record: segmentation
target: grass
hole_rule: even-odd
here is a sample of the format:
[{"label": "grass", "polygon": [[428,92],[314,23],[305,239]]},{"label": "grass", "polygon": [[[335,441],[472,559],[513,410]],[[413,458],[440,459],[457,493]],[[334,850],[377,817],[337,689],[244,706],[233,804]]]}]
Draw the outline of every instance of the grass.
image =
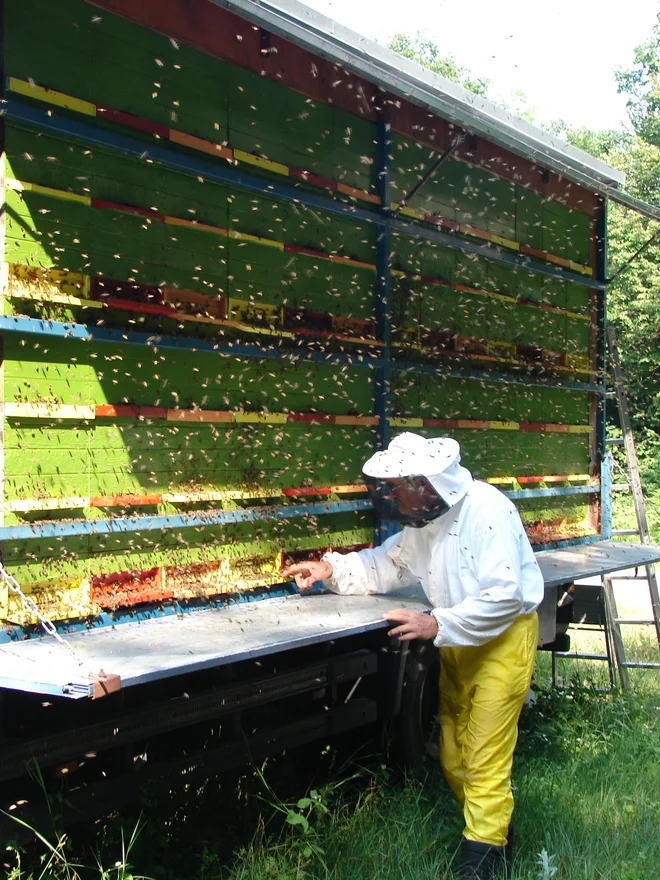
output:
[{"label": "grass", "polygon": [[[399,778],[374,757],[336,768],[327,749],[314,748],[272,760],[229,780],[209,780],[202,788],[174,793],[170,801],[150,804],[142,817],[117,816],[70,839],[52,832],[27,850],[9,848],[4,857],[8,880],[138,880],[144,876],[162,880],[437,880],[450,880],[461,835],[462,817],[438,770],[423,781]],[[610,692],[606,663],[561,659],[557,688],[552,688],[550,655],[540,652],[535,673],[536,704],[523,713],[514,770],[516,851],[512,880],[655,880],[660,874],[660,671],[631,670],[632,695]],[[652,627],[632,627],[625,632],[629,658],[660,660]],[[573,644],[580,652],[603,652],[603,634],[580,631],[573,633]],[[648,607],[627,603],[617,594],[621,615],[636,617],[649,615]],[[312,787],[304,770],[321,762],[329,763],[330,772],[316,776]]]},{"label": "grass", "polygon": [[[43,859],[37,867],[15,851],[7,853],[7,876],[14,880],[77,880],[93,876],[105,880],[136,880],[141,876],[129,861],[157,880],[374,880],[449,879],[461,833],[462,818],[438,771],[423,782],[397,779],[382,765],[374,761],[339,771],[330,782],[287,799],[269,781],[271,766],[252,772],[252,792],[244,778],[241,793],[229,806],[212,785],[177,800],[177,811],[153,806],[145,816],[141,836],[126,834],[127,846],[118,835],[119,820],[106,827],[98,861],[66,841],[42,849]],[[551,689],[549,657],[540,654],[535,677],[538,703],[522,715],[514,775],[516,799],[516,857],[511,880],[651,880],[659,875],[660,852],[660,686],[656,673],[639,673],[634,696],[598,692],[603,669],[574,663],[564,677],[571,689]],[[253,836],[230,852],[224,832],[227,823],[233,821],[242,799],[252,812]],[[191,818],[184,816],[201,795],[202,811]]]}]

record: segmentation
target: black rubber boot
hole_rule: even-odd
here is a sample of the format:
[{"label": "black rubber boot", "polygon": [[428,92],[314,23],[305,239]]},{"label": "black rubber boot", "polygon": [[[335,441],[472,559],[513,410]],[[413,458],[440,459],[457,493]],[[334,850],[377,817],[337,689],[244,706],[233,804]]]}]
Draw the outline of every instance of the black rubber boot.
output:
[{"label": "black rubber boot", "polygon": [[459,880],[495,880],[506,876],[507,872],[504,846],[495,846],[480,842],[464,839],[461,850],[461,856],[458,876]]}]

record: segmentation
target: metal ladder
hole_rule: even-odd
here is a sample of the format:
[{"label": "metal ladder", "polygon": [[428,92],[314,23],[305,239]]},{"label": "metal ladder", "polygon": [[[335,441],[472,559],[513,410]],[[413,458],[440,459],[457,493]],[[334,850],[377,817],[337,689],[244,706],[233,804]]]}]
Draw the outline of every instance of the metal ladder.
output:
[{"label": "metal ladder", "polygon": [[[608,325],[606,332],[608,349],[614,382],[614,391],[612,395],[616,397],[623,437],[605,440],[607,445],[622,445],[625,451],[627,466],[627,483],[612,483],[612,491],[631,491],[637,524],[637,529],[614,530],[612,535],[619,536],[637,535],[643,544],[651,544],[650,540],[644,499],[626,395],[616,341],[616,334],[613,325]],[[619,616],[611,576],[604,576],[602,582],[605,606],[606,624],[622,689],[630,689],[629,668],[651,668],[660,669],[660,663],[643,663],[627,661],[621,625],[650,625],[655,627],[657,643],[660,649],[660,596],[655,565],[645,565],[645,576],[639,576],[636,569],[633,576],[622,576],[619,580],[647,581],[652,609],[652,619],[626,619]]]},{"label": "metal ladder", "polygon": [[[629,668],[660,669],[660,663],[650,662],[632,662],[627,660],[621,625],[650,625],[655,627],[657,643],[660,649],[660,594],[654,564],[645,566],[645,575],[627,575],[618,576],[615,580],[638,581],[647,581],[652,609],[652,619],[632,619],[619,617],[613,584],[614,575],[604,575],[601,579],[603,610],[603,619],[598,621],[588,621],[586,626],[576,628],[602,632],[605,640],[605,654],[589,654],[569,652],[553,652],[552,673],[553,683],[556,683],[556,657],[607,661],[611,686],[615,687],[617,674],[622,690],[630,690]],[[627,482],[611,483],[611,491],[627,491],[632,493],[637,525],[637,529],[613,530],[613,536],[637,535],[643,544],[651,544],[638,464],[623,381],[614,328],[610,325],[606,330],[608,348],[615,390],[607,393],[608,398],[616,396],[623,436],[605,440],[608,446],[620,445],[624,447],[627,465],[627,473],[621,468]],[[614,459],[609,451],[610,461],[614,465]]]}]

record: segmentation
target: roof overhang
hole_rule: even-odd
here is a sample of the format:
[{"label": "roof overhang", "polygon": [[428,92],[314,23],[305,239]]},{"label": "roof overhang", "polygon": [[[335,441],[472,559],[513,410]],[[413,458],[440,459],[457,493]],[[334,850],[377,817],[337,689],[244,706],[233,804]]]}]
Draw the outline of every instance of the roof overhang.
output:
[{"label": "roof overhang", "polygon": [[500,107],[405,58],[372,40],[362,36],[295,0],[210,0],[247,20],[304,48],[314,54],[339,64],[367,80],[386,89],[390,93],[418,105],[474,134],[485,138],[602,196],[660,222],[660,208],[637,199],[624,192],[625,174],[547,132],[516,117]]}]

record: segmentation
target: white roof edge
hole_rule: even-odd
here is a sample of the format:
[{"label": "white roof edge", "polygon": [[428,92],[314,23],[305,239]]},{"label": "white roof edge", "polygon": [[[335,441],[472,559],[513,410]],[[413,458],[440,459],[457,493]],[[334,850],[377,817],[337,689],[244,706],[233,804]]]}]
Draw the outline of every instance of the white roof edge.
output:
[{"label": "white roof edge", "polygon": [[559,138],[518,118],[487,100],[428,70],[370,39],[364,37],[295,0],[209,0],[265,29],[345,67],[394,94],[421,106],[477,135],[482,136],[533,162],[537,163],[590,190],[656,220],[660,220],[660,208],[643,202],[623,192],[625,173],[566,143]]}]

